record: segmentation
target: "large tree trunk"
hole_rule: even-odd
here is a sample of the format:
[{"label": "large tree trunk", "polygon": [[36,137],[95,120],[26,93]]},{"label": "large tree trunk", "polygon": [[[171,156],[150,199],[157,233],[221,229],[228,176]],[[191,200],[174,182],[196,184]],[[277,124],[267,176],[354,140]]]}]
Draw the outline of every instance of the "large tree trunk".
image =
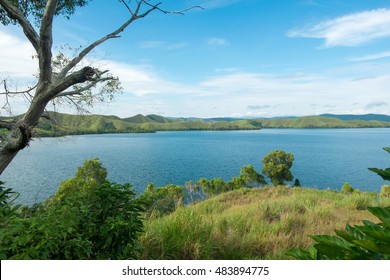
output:
[{"label": "large tree trunk", "polygon": [[6,168],[17,154],[17,153],[28,145],[31,139],[32,135],[31,131],[31,127],[22,120],[14,124],[13,127],[7,136],[5,140],[1,143],[0,154],[0,176]]},{"label": "large tree trunk", "polygon": [[48,94],[45,92],[41,92],[40,94],[37,92],[34,99],[31,104],[27,112],[22,119],[15,122],[14,124],[10,125],[10,130],[7,136],[0,145],[0,176],[20,150],[24,149],[29,143],[32,137],[32,129],[38,124],[40,117],[44,112],[45,108],[48,103],[50,99],[44,97]]}]

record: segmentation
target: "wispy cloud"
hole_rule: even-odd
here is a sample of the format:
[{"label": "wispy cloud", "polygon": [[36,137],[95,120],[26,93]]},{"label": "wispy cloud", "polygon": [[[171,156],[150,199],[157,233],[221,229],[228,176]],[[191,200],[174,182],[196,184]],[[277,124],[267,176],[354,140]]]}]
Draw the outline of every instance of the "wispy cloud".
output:
[{"label": "wispy cloud", "polygon": [[220,8],[228,6],[244,1],[245,0],[200,0],[202,1],[197,0],[193,0],[189,2],[192,4],[190,5],[198,5],[206,9],[213,9]]},{"label": "wispy cloud", "polygon": [[249,105],[248,104],[247,109],[252,110],[260,110],[268,108],[270,108],[273,106],[269,105]]},{"label": "wispy cloud", "polygon": [[175,43],[171,43],[163,41],[143,41],[138,44],[139,47],[147,49],[158,49],[171,50],[175,50],[183,48],[187,46],[187,44],[183,42]]},{"label": "wispy cloud", "polygon": [[386,52],[377,53],[375,54],[371,54],[363,56],[350,58],[349,60],[352,61],[360,62],[363,61],[367,61],[380,59],[390,57],[390,51],[386,51]]},{"label": "wispy cloud", "polygon": [[215,47],[221,46],[225,46],[229,44],[227,40],[223,38],[213,37],[208,39],[207,40],[207,45]]},{"label": "wispy cloud", "polygon": [[378,101],[376,102],[372,102],[366,105],[366,110],[370,110],[374,108],[388,105],[386,102],[382,101]]},{"label": "wispy cloud", "polygon": [[355,13],[324,21],[301,29],[292,30],[288,32],[288,36],[295,37],[316,38],[325,40],[324,47],[345,46],[356,46],[379,38],[390,37],[390,9],[384,8],[383,9],[379,9]]}]

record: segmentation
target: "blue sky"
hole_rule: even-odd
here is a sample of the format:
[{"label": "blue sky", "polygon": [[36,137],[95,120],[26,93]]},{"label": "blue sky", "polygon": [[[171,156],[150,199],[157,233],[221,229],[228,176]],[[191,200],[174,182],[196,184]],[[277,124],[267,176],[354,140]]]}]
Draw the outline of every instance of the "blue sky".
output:
[{"label": "blue sky", "polygon": [[[324,113],[349,114],[382,113],[390,115],[390,0],[285,0],[281,1],[261,0],[164,0],[161,6],[169,10],[178,10],[194,5],[201,5],[205,10],[196,9],[189,11],[184,15],[167,15],[155,12],[136,22],[122,34],[121,38],[109,41],[94,51],[89,60],[98,62],[121,79],[124,91],[113,103],[96,106],[92,111],[96,113],[117,115],[123,117],[139,114],[158,114],[166,116],[187,117],[244,116],[259,117],[316,115]],[[55,45],[85,46],[114,29],[126,19],[128,13],[118,1],[96,0],[80,10],[68,21],[57,17],[55,23]],[[13,76],[25,81],[31,78],[36,68],[36,61],[31,60],[32,49],[18,28],[0,26],[0,77]],[[23,103],[15,105],[15,113],[23,112]]]}]

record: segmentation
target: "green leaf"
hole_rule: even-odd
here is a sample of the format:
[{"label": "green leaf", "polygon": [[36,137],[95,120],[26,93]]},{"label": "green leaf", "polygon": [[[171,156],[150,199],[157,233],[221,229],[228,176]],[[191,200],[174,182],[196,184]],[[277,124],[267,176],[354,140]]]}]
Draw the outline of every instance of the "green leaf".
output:
[{"label": "green leaf", "polygon": [[356,226],[360,231],[366,234],[366,236],[367,236],[374,240],[383,242],[384,243],[390,244],[390,229],[385,228],[379,225],[373,225],[365,226],[367,225],[363,226]]},{"label": "green leaf", "polygon": [[368,207],[367,209],[378,218],[388,227],[390,227],[390,207],[384,207],[386,208],[380,207]]},{"label": "green leaf", "polygon": [[287,252],[287,255],[299,260],[315,260],[315,254],[312,253],[314,252],[310,252],[299,248],[295,249],[292,249]]},{"label": "green leaf", "polygon": [[337,236],[317,235],[315,236],[311,236],[311,238],[317,242],[330,247],[340,249],[351,251],[350,244],[346,241]]}]

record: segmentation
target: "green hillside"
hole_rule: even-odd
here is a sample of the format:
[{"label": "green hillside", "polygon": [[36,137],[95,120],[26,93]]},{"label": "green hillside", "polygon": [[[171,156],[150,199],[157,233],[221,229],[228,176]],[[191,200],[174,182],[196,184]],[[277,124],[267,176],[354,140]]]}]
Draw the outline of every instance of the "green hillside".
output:
[{"label": "green hillside", "polygon": [[121,119],[115,116],[89,115],[74,115],[49,112],[45,118],[41,118],[39,125],[34,129],[39,136],[55,136],[73,134],[111,133],[135,133],[163,131],[209,130],[253,130],[261,128],[261,123],[255,120],[219,121],[210,121],[199,119],[168,118],[157,115],[148,115],[146,116],[139,114],[132,117]]},{"label": "green hillside", "polygon": [[[384,121],[385,115],[364,115],[361,117],[348,115],[343,117],[344,119],[337,118],[336,115],[322,116],[314,116],[279,118],[263,119],[215,118],[202,119],[200,118],[169,118],[153,114],[144,116],[140,114],[130,117],[122,119],[116,116],[90,115],[77,115],[49,112],[42,118],[35,131],[38,136],[56,136],[76,134],[117,133],[136,133],[164,131],[210,130],[258,130],[264,128],[375,128],[390,127],[390,121]],[[11,118],[0,117],[3,121]],[[18,116],[13,119],[19,119],[22,116]]]},{"label": "green hillside", "polygon": [[352,128],[385,127],[390,127],[390,122],[381,121],[375,120],[368,121],[355,119],[356,120],[342,120],[334,117],[314,116],[304,116],[306,117],[292,118],[285,118],[263,119],[259,119],[262,125],[262,128]]}]

